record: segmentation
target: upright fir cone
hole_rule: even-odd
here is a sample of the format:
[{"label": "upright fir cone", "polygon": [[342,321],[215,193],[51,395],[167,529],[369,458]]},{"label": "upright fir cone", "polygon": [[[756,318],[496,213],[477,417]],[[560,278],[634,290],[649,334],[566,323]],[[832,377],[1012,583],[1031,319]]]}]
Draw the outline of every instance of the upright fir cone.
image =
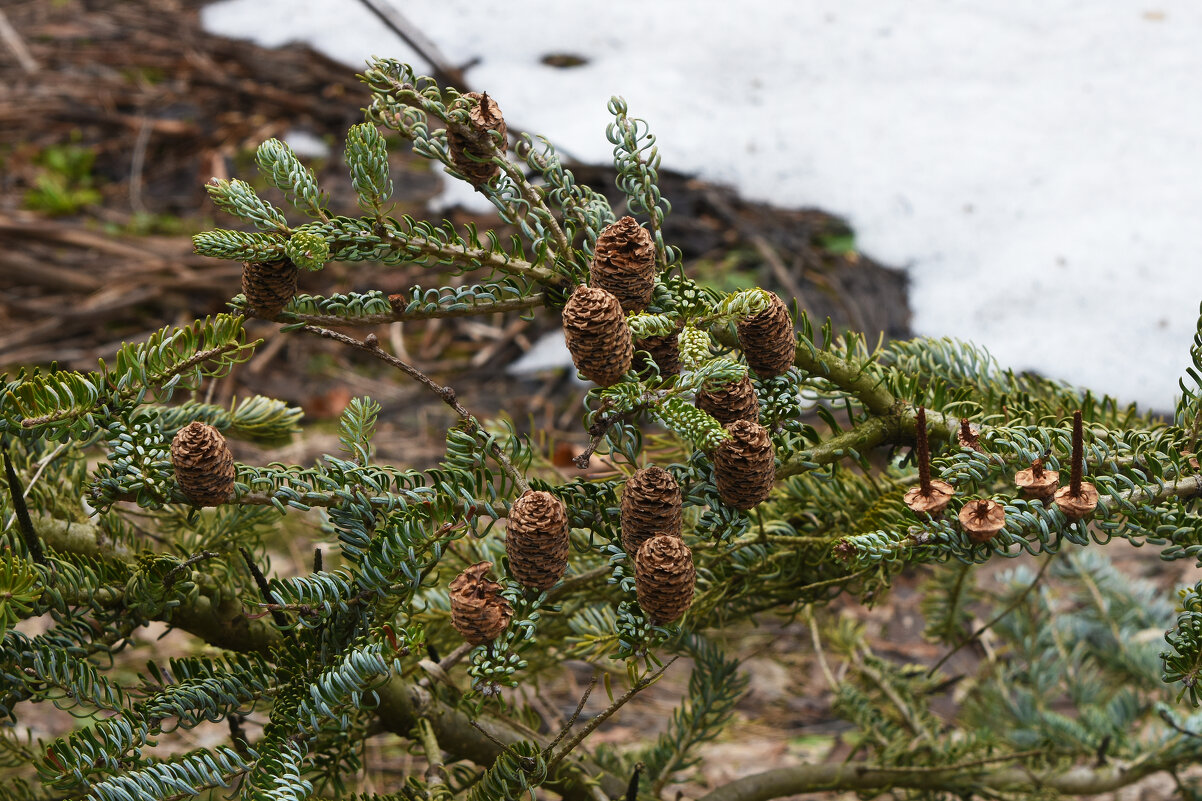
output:
[{"label": "upright fir cone", "polygon": [[682,495],[679,485],[670,473],[657,466],[649,466],[636,471],[626,482],[622,493],[620,520],[622,545],[628,554],[633,555],[637,553],[644,542],[658,535],[681,536],[682,524]]},{"label": "upright fir cone", "polygon": [[453,626],[469,644],[478,645],[495,640],[507,627],[512,617],[512,610],[508,602],[501,594],[501,585],[489,579],[486,575],[493,563],[484,561],[467,568],[449,584],[449,593]]},{"label": "upright fir cone", "polygon": [[650,374],[650,368],[645,357],[638,352],[645,350],[654,362],[661,377],[677,376],[681,371],[680,353],[677,334],[673,333],[665,336],[653,336],[642,339],[636,340],[634,344],[635,354],[633,365],[640,374]]},{"label": "upright fir cone", "polygon": [[760,378],[770,378],[783,374],[792,366],[795,358],[796,339],[791,319],[785,303],[773,292],[769,308],[738,322],[737,331],[739,341],[749,365]]},{"label": "upright fir cone", "polygon": [[509,513],[505,542],[510,572],[516,580],[526,588],[540,591],[548,589],[557,582],[566,570],[569,550],[569,527],[566,509],[559,499],[546,491],[528,491],[515,501]]},{"label": "upright fir cone", "polygon": [[241,279],[243,292],[256,316],[266,319],[273,319],[296,294],[298,269],[291,260],[283,259],[278,261],[268,262],[245,262]]},{"label": "upright fir cone", "polygon": [[605,289],[617,297],[624,311],[641,311],[648,306],[653,292],[655,273],[655,246],[649,233],[633,217],[627,216],[606,227],[596,239],[593,261],[590,266],[590,284]]},{"label": "upright fir cone", "polygon": [[211,425],[198,421],[194,421],[179,431],[173,439],[170,451],[175,477],[182,491],[195,506],[214,506],[226,502],[234,492],[235,470],[234,458],[223,435]]},{"label": "upright fir cone", "polygon": [[660,534],[644,542],[635,555],[635,581],[638,604],[654,623],[668,623],[680,617],[692,604],[696,574],[691,551],[680,537]]},{"label": "upright fir cone", "polygon": [[740,420],[758,421],[759,407],[757,395],[749,376],[744,376],[741,381],[711,389],[703,387],[696,394],[696,405],[720,422],[724,424]]},{"label": "upright fir cone", "polygon": [[601,386],[610,386],[619,382],[631,366],[633,355],[631,336],[618,300],[610,293],[600,288],[581,286],[572,294],[563,310],[563,322],[567,347],[577,368],[585,377]]},{"label": "upright fir cone", "polygon": [[469,92],[461,97],[474,101],[470,109],[466,128],[453,126],[448,129],[448,145],[451,158],[456,168],[477,188],[484,184],[500,173],[500,167],[488,160],[493,156],[493,143],[490,131],[501,132],[501,142],[496,146],[500,154],[507,152],[506,125],[498,105],[487,93]]},{"label": "upright fir cone", "polygon": [[739,420],[724,426],[730,436],[722,441],[716,450],[713,459],[717,489],[724,503],[741,510],[750,509],[768,497],[775,481],[775,459],[774,448],[767,429],[755,422],[744,420]]}]

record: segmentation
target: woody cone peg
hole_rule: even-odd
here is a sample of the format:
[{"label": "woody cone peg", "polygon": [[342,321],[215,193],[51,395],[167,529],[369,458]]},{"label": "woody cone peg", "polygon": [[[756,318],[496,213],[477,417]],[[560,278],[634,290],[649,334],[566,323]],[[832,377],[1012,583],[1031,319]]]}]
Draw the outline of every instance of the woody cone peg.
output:
[{"label": "woody cone peg", "polygon": [[177,482],[183,492],[195,506],[215,506],[226,502],[233,495],[235,480],[235,465],[233,456],[223,435],[211,425],[198,421],[194,421],[179,431],[173,439],[170,450],[171,460]]},{"label": "woody cone peg", "polygon": [[1052,499],[1059,485],[1059,472],[1044,468],[1042,459],[1037,458],[1033,460],[1030,468],[1015,473],[1015,483],[1020,489],[1023,497],[1029,499],[1039,499],[1046,507]]},{"label": "woody cone peg", "polygon": [[973,541],[980,543],[989,541],[1005,528],[1005,514],[1003,506],[995,501],[987,499],[976,499],[968,502],[963,506],[958,516],[961,526]]},{"label": "woody cone peg", "polygon": [[1096,487],[1092,484],[1082,480],[1083,466],[1083,429],[1082,414],[1080,410],[1074,412],[1072,446],[1071,476],[1069,485],[1056,490],[1053,499],[1056,505],[1069,520],[1075,522],[1091,514],[1097,506],[1099,497]]},{"label": "woody cone peg", "polygon": [[930,473],[930,457],[926,421],[925,408],[920,406],[916,412],[915,453],[918,464],[920,484],[906,492],[904,499],[905,504],[920,517],[929,517],[933,519],[939,517],[947,506],[956,491],[951,485],[940,480],[932,480]]}]

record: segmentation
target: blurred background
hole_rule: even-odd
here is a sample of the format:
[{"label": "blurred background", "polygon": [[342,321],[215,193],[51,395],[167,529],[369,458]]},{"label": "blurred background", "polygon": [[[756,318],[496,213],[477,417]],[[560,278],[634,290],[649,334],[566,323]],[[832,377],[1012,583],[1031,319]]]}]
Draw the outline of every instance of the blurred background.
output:
[{"label": "blurred background", "polygon": [[[601,5],[527,1],[494,3],[392,1],[466,75],[473,88],[488,90],[513,117],[588,163],[606,163],[607,98],[622,94],[659,136],[665,166],[735,187],[742,197],[790,208],[821,208],[849,221],[857,251],[908,273],[915,334],[969,339],[989,349],[1004,366],[1033,370],[1158,409],[1170,410],[1197,321],[1202,281],[1196,258],[1202,247],[1202,111],[1197,90],[1202,80],[1202,5],[1188,0],[1008,0],[908,0],[761,0],[741,3],[612,1]],[[296,39],[354,67],[371,54],[405,57],[413,50],[377,23],[361,0],[225,0],[205,8],[202,19],[209,30],[274,46]]]}]

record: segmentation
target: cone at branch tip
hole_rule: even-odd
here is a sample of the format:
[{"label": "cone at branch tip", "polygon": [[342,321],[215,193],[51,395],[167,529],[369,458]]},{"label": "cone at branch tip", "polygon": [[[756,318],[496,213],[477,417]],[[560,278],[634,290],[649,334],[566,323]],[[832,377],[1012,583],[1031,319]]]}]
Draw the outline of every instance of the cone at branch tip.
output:
[{"label": "cone at branch tip", "polygon": [[[507,150],[507,131],[504,119],[496,101],[485,93],[469,92],[461,97],[472,102],[466,126],[453,126],[448,131],[448,147],[451,158],[457,170],[465,176],[473,186],[480,187],[500,173],[500,167],[491,161],[495,145],[497,153],[504,154]],[[499,131],[501,135],[499,143],[493,141],[490,131]]]},{"label": "cone at branch tip", "polygon": [[759,420],[759,403],[754,387],[749,376],[745,375],[740,381],[712,388],[704,387],[696,392],[696,405],[723,424],[730,423],[740,419],[755,422]]},{"label": "cone at branch tip", "polygon": [[775,479],[775,457],[774,448],[767,429],[755,422],[744,420],[739,420],[724,426],[729,436],[720,443],[714,454],[715,481],[719,495],[724,503],[741,510],[747,510],[757,505],[770,495]]},{"label": "cone at branch tip", "polygon": [[175,434],[171,446],[171,460],[177,482],[183,492],[195,506],[215,506],[226,502],[233,495],[235,480],[235,461],[224,437],[214,426],[195,420]]},{"label": "cone at branch tip", "polygon": [[635,555],[644,542],[658,535],[681,536],[682,522],[682,495],[679,485],[670,473],[657,466],[648,466],[636,471],[626,482],[622,492],[620,519],[622,545],[628,554]]},{"label": "cone at branch tip", "polygon": [[563,310],[563,322],[566,344],[576,367],[586,378],[604,387],[618,383],[631,367],[633,355],[631,336],[618,300],[610,293],[601,288],[580,286],[572,293]]},{"label": "cone at branch tip", "polygon": [[548,492],[531,490],[526,492],[514,502],[510,510],[506,530],[505,547],[508,557],[509,570],[515,580],[528,589],[542,591],[554,586],[566,570],[569,552],[569,525],[566,509],[560,500]]},{"label": "cone at branch tip", "polygon": [[794,364],[796,340],[792,321],[785,303],[774,293],[770,293],[771,300],[767,309],[739,321],[736,326],[739,343],[750,367],[762,379],[776,377],[786,372]]},{"label": "cone at branch tip", "polygon": [[623,311],[640,311],[648,307],[653,291],[656,268],[655,261],[655,246],[650,234],[633,217],[627,216],[607,226],[597,238],[590,270],[589,284],[607,290],[619,300]]},{"label": "cone at branch tip", "polygon": [[241,280],[242,290],[250,306],[258,317],[273,320],[296,294],[298,269],[289,259],[283,259],[278,261],[268,262],[244,262]]},{"label": "cone at branch tip", "polygon": [[485,561],[466,568],[449,584],[449,593],[453,626],[469,644],[478,645],[495,640],[507,627],[512,617],[512,610],[508,602],[501,594],[501,586],[486,576],[493,563]]},{"label": "cone at branch tip", "polygon": [[640,607],[653,622],[662,624],[676,620],[688,609],[693,600],[696,572],[691,551],[680,537],[668,535],[654,536],[642,544],[635,557],[635,579],[637,598]]}]

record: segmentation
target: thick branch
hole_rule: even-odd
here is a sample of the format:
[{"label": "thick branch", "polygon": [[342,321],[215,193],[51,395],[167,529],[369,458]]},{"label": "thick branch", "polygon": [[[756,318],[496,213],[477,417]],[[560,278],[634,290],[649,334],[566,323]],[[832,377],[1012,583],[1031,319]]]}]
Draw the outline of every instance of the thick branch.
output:
[{"label": "thick branch", "polygon": [[699,801],[765,801],[786,796],[825,791],[867,791],[894,788],[910,788],[958,794],[982,789],[998,792],[1052,792],[1070,795],[1091,795],[1114,791],[1165,768],[1158,762],[1150,760],[1136,765],[1091,767],[1081,766],[1038,772],[1013,767],[982,769],[981,765],[915,769],[878,767],[864,763],[810,764],[766,771],[733,781],[703,796]]},{"label": "thick branch", "polygon": [[438,318],[455,318],[525,310],[542,306],[545,299],[541,292],[527,296],[485,303],[471,304],[464,308],[420,308],[412,312],[407,312],[403,309],[394,309],[391,313],[346,317],[335,315],[304,314],[289,312],[282,312],[274,318],[277,322],[288,323],[303,322],[313,326],[372,326],[400,322],[415,321]]}]

